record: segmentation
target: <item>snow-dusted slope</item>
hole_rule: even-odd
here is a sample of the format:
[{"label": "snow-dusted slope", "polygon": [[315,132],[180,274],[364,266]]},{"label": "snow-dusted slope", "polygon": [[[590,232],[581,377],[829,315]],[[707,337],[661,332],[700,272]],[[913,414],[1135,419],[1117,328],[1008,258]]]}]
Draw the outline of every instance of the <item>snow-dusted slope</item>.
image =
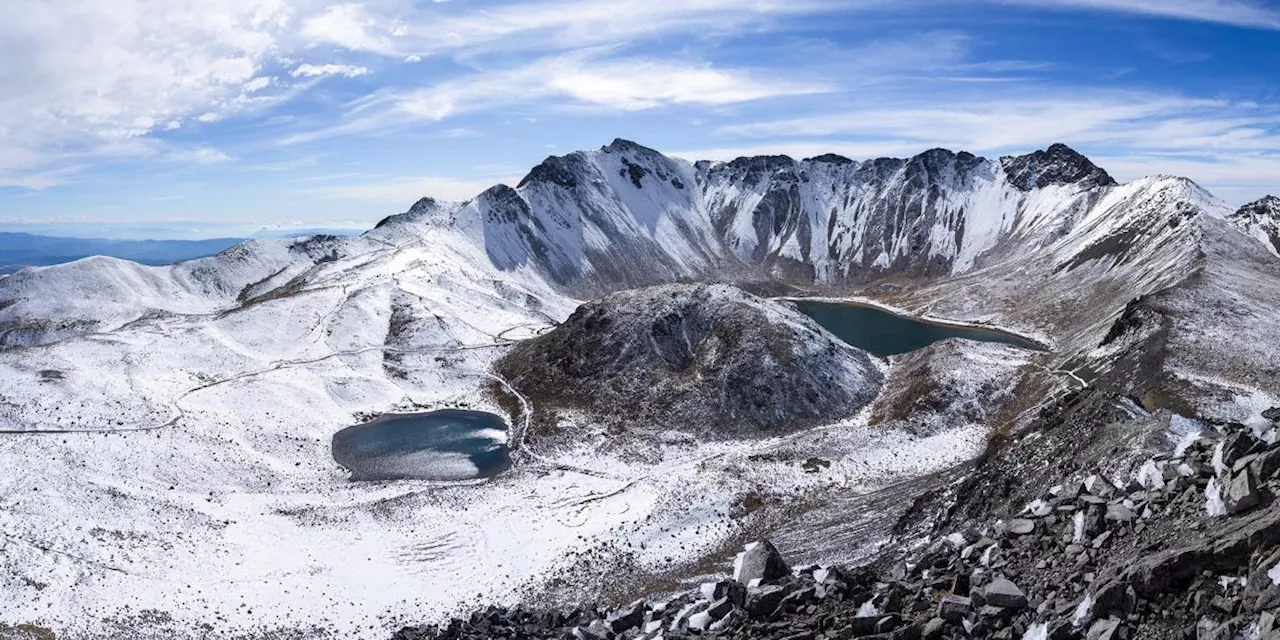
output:
[{"label": "snow-dusted slope", "polygon": [[[1165,359],[1163,372],[1213,384],[1199,398],[1220,397],[1222,388],[1262,403],[1271,392],[1265,355],[1241,356],[1240,372],[1214,363],[1210,346],[1246,334],[1253,343],[1280,343],[1271,301],[1275,272],[1274,256],[1221,219],[1230,212],[1188,180],[1156,177],[1121,186],[1066,146],[994,161],[937,150],[906,160],[750,158],[727,163],[686,163],[623,140],[545,161],[514,188],[499,185],[462,204],[425,199],[360,237],[250,242],[213,257],[165,268],[99,259],[25,271],[0,281],[0,429],[0,564],[0,622],[32,622],[57,628],[60,638],[230,637],[282,628],[284,637],[381,637],[404,618],[419,622],[468,603],[478,590],[510,602],[586,553],[612,549],[634,571],[657,571],[710,550],[743,526],[734,516],[743,497],[765,491],[778,500],[802,499],[813,487],[849,492],[938,468],[975,454],[989,425],[962,420],[930,435],[862,426],[865,419],[752,442],[662,443],[641,462],[592,450],[533,451],[512,473],[478,486],[437,487],[423,482],[350,485],[327,451],[332,434],[374,412],[451,405],[497,409],[492,364],[512,343],[564,321],[587,295],[679,279],[775,277],[787,283],[836,289],[856,283],[892,283],[878,294],[909,310],[978,322],[993,321],[1036,333],[1059,348],[1056,353],[1011,355],[994,347],[938,349],[939,358],[912,367],[983,368],[983,376],[948,370],[943,389],[976,390],[1038,375],[1072,389],[1115,354],[1103,341],[1131,300],[1165,294],[1181,355]],[[809,456],[833,462],[820,477],[799,470]]]},{"label": "snow-dusted slope", "polygon": [[250,240],[214,256],[157,268],[114,258],[94,257],[55,266],[27,268],[0,282],[0,347],[28,346],[83,333],[108,331],[153,313],[188,315],[210,314],[246,302],[261,294],[285,286],[317,264],[345,255],[369,251],[377,245],[357,239],[320,236],[303,239]]}]

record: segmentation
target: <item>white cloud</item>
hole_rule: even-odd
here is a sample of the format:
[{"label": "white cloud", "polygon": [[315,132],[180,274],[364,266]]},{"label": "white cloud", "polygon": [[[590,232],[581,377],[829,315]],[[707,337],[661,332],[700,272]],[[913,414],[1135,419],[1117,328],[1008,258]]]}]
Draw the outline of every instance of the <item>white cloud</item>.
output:
[{"label": "white cloud", "polygon": [[939,106],[912,104],[811,115],[807,117],[722,127],[721,134],[759,138],[836,137],[900,140],[981,152],[1038,145],[1060,141],[1120,145],[1161,149],[1225,148],[1257,149],[1280,143],[1274,127],[1280,112],[1216,100],[1129,93],[1094,93],[1078,91],[1020,97],[1016,95],[996,95],[981,101],[944,100]]},{"label": "white cloud", "polygon": [[334,5],[319,15],[308,18],[302,22],[301,35],[311,41],[335,45],[353,51],[366,51],[386,55],[396,55],[406,30],[403,23],[372,10],[363,3],[348,2]]},{"label": "white cloud", "polygon": [[197,113],[209,120],[245,105],[245,94],[264,89],[255,77],[292,12],[283,0],[226,0],[218,3],[156,2],[149,0],[59,0],[55,2],[0,2],[0,95],[0,165],[7,168],[6,183],[23,182],[22,175],[39,176],[77,164],[157,151],[154,146],[134,142]]},{"label": "white cloud", "polygon": [[477,73],[429,87],[411,90],[387,90],[353,103],[351,118],[336,127],[292,135],[283,141],[289,144],[389,128],[422,121],[435,122],[463,114],[519,105],[537,104],[542,108],[568,107],[618,111],[636,111],[677,104],[724,105],[782,96],[812,94],[832,90],[831,86],[821,81],[785,80],[741,69],[718,69],[709,65],[637,58],[600,60],[586,53],[545,58],[514,69]]},{"label": "white cloud", "polygon": [[329,64],[317,65],[306,63],[298,66],[289,74],[293,77],[316,77],[331,76],[356,77],[366,75],[371,72],[368,68],[361,66],[338,64]]},{"label": "white cloud", "polygon": [[480,132],[474,129],[458,127],[460,128],[452,128],[441,132],[441,137],[452,139],[478,137],[484,135]]},{"label": "white cloud", "polygon": [[[78,169],[125,158],[213,160],[189,149],[169,149],[160,133],[185,127],[198,132],[234,116],[272,109],[329,77],[367,75],[383,55],[390,62],[450,57],[471,71],[450,79],[419,78],[417,86],[392,86],[352,103],[337,124],[326,114],[262,121],[262,128],[314,126],[287,139],[291,142],[372,131],[482,111],[564,109],[627,112],[677,104],[711,108],[771,98],[875,86],[875,95],[895,97],[918,91],[921,78],[983,82],[1046,70],[1043,61],[973,60],[973,42],[963,34],[940,32],[846,49],[817,47],[788,61],[764,60],[769,70],[714,66],[696,60],[701,45],[721,37],[769,33],[821,14],[880,11],[897,17],[948,0],[542,0],[477,3],[429,3],[410,0],[112,0],[53,0],[46,2],[0,2],[0,183],[42,188],[71,179]],[[849,109],[833,114],[725,129],[723,134],[771,145],[777,140],[837,139],[845,150],[900,149],[930,141],[980,150],[1062,139],[1165,152],[1199,145],[1221,154],[1259,153],[1276,144],[1275,123],[1238,105],[1155,98],[1082,97],[1065,92],[1046,100],[1024,99],[925,107],[866,109],[870,90]],[[1261,0],[984,0],[989,3],[1066,10],[1103,11],[1280,30],[1280,9]],[[638,57],[641,44],[663,42],[664,48]],[[301,63],[323,52],[332,64]],[[753,146],[732,140],[718,150]],[[420,65],[404,72],[428,73],[434,66]],[[519,66],[491,67],[496,58]]]},{"label": "white cloud", "polygon": [[244,84],[242,89],[247,93],[252,93],[270,86],[273,80],[271,77],[257,77]]},{"label": "white cloud", "polygon": [[562,51],[591,46],[633,43],[643,38],[680,33],[703,36],[763,28],[779,17],[828,10],[851,11],[866,7],[893,6],[892,0],[609,0],[549,0],[503,3],[476,10],[466,6],[443,5],[414,7],[399,0],[341,3],[304,22],[303,32],[309,39],[353,50],[397,56],[503,50],[536,51]]},{"label": "white cloud", "polygon": [[1116,12],[1184,20],[1207,22],[1262,29],[1280,29],[1280,10],[1262,3],[1244,0],[996,0],[1008,4],[1019,4],[1042,8],[1078,9]]},{"label": "white cloud", "polygon": [[167,153],[166,157],[175,161],[207,165],[224,163],[234,160],[231,156],[215,148],[208,146],[200,146],[187,149],[176,149]]}]

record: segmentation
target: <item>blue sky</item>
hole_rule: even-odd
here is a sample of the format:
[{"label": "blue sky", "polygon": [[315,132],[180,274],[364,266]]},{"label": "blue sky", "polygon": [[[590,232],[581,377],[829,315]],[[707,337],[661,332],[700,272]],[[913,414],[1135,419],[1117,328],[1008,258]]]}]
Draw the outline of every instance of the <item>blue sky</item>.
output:
[{"label": "blue sky", "polygon": [[1234,205],[1280,190],[1280,0],[650,0],[636,1],[324,0],[55,0],[0,5],[0,219],[0,229],[88,236],[187,237],[242,235],[266,228],[362,228],[426,195],[463,200],[497,182],[514,182],[543,157],[629,138],[680,157],[722,159],[753,153],[786,153],[800,158],[830,151],[856,158],[909,155],[937,146],[989,155],[1026,152],[1060,140],[1089,155],[1123,181],[1158,172],[1191,177]]}]

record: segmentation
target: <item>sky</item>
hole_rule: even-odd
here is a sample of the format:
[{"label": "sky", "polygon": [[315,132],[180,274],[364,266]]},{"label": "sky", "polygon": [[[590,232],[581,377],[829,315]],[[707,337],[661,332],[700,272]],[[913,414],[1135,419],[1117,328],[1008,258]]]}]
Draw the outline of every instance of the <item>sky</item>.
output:
[{"label": "sky", "polygon": [[1155,173],[1190,177],[1235,206],[1280,190],[1280,0],[364,0],[20,0],[0,3],[0,229],[75,236],[193,238],[311,229],[362,229],[426,196],[462,201],[499,182],[513,184],[544,157],[601,146],[620,136],[691,161],[780,152],[800,158],[832,152],[857,159],[910,156],[936,146],[991,156],[1027,152],[1065,141],[1124,181]]}]

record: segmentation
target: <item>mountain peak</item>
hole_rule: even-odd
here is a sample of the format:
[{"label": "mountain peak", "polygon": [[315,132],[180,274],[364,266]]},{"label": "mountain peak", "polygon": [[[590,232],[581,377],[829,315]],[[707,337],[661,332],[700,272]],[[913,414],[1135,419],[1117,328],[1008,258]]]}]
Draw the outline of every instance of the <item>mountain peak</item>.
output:
[{"label": "mountain peak", "polygon": [[1268,214],[1274,216],[1280,215],[1280,197],[1272,195],[1267,195],[1257,200],[1245,205],[1237,212],[1243,214],[1253,213]]},{"label": "mountain peak", "polygon": [[619,153],[626,152],[635,152],[653,154],[660,154],[660,152],[630,140],[622,138],[615,138],[610,144],[601,148],[602,151]]},{"label": "mountain peak", "polygon": [[809,163],[825,163],[841,165],[846,165],[856,163],[852,159],[833,153],[828,153],[805,159],[804,162]]},{"label": "mountain peak", "polygon": [[429,211],[435,209],[438,205],[438,201],[432,197],[423,197],[418,200],[412,205],[408,211],[410,213],[420,213]]},{"label": "mountain peak", "polygon": [[543,162],[536,166],[518,183],[517,188],[524,188],[527,184],[541,182],[554,184],[567,189],[572,189],[578,185],[577,175],[571,165],[572,154],[568,156],[549,156]]},{"label": "mountain peak", "polygon": [[1114,186],[1118,183],[1104,170],[1096,165],[1085,156],[1063,143],[1054,143],[1046,149],[1020,156],[1008,156],[1001,159],[1001,163],[1011,183],[1020,190],[1027,191],[1052,185],[1078,184],[1085,187]]},{"label": "mountain peak", "polygon": [[421,219],[426,216],[440,210],[440,202],[436,199],[432,197],[423,197],[416,201],[406,212],[385,217],[376,224],[373,228],[378,229],[394,224]]}]

